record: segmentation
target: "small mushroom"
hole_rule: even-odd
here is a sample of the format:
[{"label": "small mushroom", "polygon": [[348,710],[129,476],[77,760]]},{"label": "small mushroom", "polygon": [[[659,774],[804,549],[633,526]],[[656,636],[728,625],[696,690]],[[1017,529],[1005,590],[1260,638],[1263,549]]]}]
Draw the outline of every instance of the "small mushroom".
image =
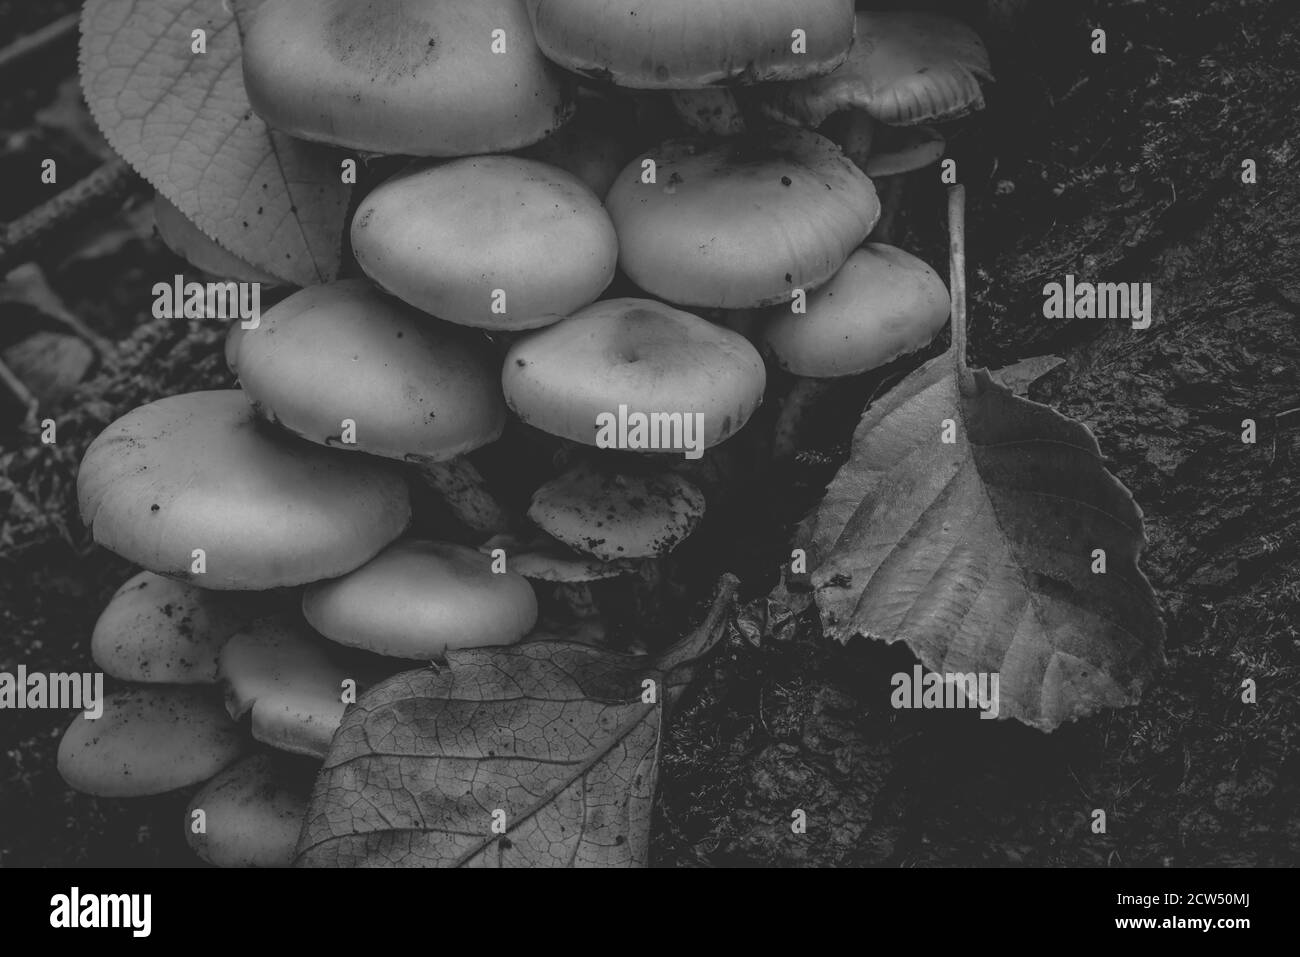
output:
[{"label": "small mushroom", "polygon": [[529,580],[557,584],[586,583],[608,580],[637,573],[636,562],[622,559],[605,560],[569,548],[558,541],[544,536],[525,539],[510,535],[498,535],[479,546],[479,551],[489,555],[499,549],[506,553],[509,570]]},{"label": "small mushroom", "polygon": [[[286,868],[291,866],[318,764],[314,761],[279,754],[257,753],[238,761],[209,781],[191,801],[185,815],[185,834],[191,848],[204,862],[223,868]],[[198,811],[202,811],[203,829],[195,829],[194,824]]]},{"label": "small mushroom", "polygon": [[942,159],[946,146],[946,140],[938,131],[929,126],[891,127],[882,125],[878,130],[870,153],[867,157],[864,169],[873,180],[881,199],[881,216],[871,236],[879,242],[889,242],[897,233],[896,220],[902,208],[909,174],[932,165]]},{"label": "small mushroom", "polygon": [[360,691],[388,673],[374,660],[345,661],[340,649],[315,634],[295,616],[283,615],[261,619],[232,637],[222,650],[219,669],[229,715],[237,720],[249,714],[253,738],[272,747],[294,754],[324,757],[346,709],[344,694],[348,679],[355,683],[351,690]]},{"label": "small mushroom", "polygon": [[528,512],[529,518],[540,528],[567,546],[605,561],[644,558],[656,558],[672,551],[696,529],[705,511],[705,496],[694,485],[672,471],[640,475],[612,473],[583,463],[537,489]]},{"label": "small mushroom", "polygon": [[155,795],[198,784],[237,760],[247,749],[247,739],[226,713],[215,689],[189,686],[151,685],[128,688],[105,696],[102,715],[94,720],[79,714],[66,730],[58,749],[58,770],[68,785],[80,792],[105,797],[131,797]]},{"label": "small mushroom", "polygon": [[297,292],[266,312],[258,329],[242,331],[233,349],[241,385],[259,415],[310,442],[412,463],[464,524],[481,534],[501,531],[508,519],[476,468],[464,454],[497,440],[504,427],[506,412],[499,385],[499,361],[484,336],[431,318],[358,278],[315,286]]},{"label": "small mushroom", "polygon": [[509,151],[534,143],[562,125],[572,114],[571,84],[540,53],[520,0],[476,0],[472,3],[453,3],[442,0],[265,0],[245,28],[242,37],[243,80],[252,109],[274,128],[299,138],[375,153],[445,157]]},{"label": "small mushroom", "polygon": [[993,80],[988,54],[976,31],[959,21],[937,14],[909,11],[862,11],[857,13],[857,40],[847,60],[827,75],[785,85],[767,87],[762,110],[775,119],[815,129],[837,112],[850,109],[887,125],[906,126],[956,119],[985,106],[980,82]]},{"label": "small mushroom", "polygon": [[702,428],[691,436],[700,451],[721,443],[743,427],[762,400],[766,377],[761,355],[743,336],[693,315],[647,299],[615,299],[595,303],[555,325],[519,340],[508,353],[501,378],[507,403],[522,421],[550,434],[594,447],[601,441],[601,422],[618,416],[622,405],[629,415],[663,416],[686,437],[686,427],[702,421]]},{"label": "small mushroom", "polygon": [[788,307],[773,307],[763,330],[763,341],[779,366],[799,377],[783,403],[776,427],[774,454],[777,458],[792,456],[811,410],[833,381],[874,369],[929,343],[945,324],[950,314],[950,299],[943,281],[929,265],[913,255],[890,245],[871,243],[854,253],[833,280],[808,299],[806,314],[795,315]]},{"label": "small mushroom", "polygon": [[221,592],[202,589],[145,571],[135,575],[119,588],[97,620],[91,638],[92,659],[107,674],[123,680],[143,683],[212,684],[217,681],[219,652],[231,635],[288,600],[282,592]]},{"label": "small mushroom", "polygon": [[[615,4],[603,0],[527,0],[540,48],[547,57],[579,74],[608,80],[619,86],[644,89],[700,89],[726,83],[780,82],[824,74],[844,61],[854,37],[853,0],[802,0],[797,4],[776,0],[630,0]],[[802,31],[804,46],[795,44],[796,31]]]},{"label": "small mushroom", "polygon": [[159,237],[172,252],[206,275],[216,278],[262,284],[267,287],[278,287],[282,282],[279,278],[251,264],[227,250],[206,234],[159,192],[154,198],[153,207],[155,223]]},{"label": "small mushroom", "polygon": [[[546,642],[570,642],[609,650],[609,633],[603,618],[589,617],[554,625],[549,625],[530,632],[521,643]],[[646,654],[646,649],[640,641],[635,641],[622,652],[635,654]]]},{"label": "small mushroom", "polygon": [[526,579],[512,572],[494,573],[488,555],[454,544],[405,539],[389,547],[371,562],[345,577],[312,585],[303,594],[303,614],[315,629],[335,642],[387,656],[428,660],[439,658],[449,649],[511,644],[521,639],[535,624],[538,612],[535,594]]},{"label": "small mushroom", "polygon": [[638,563],[630,560],[607,561],[573,550],[548,536],[540,535],[530,539],[523,539],[510,535],[498,535],[481,545],[478,550],[489,555],[499,550],[506,555],[509,570],[521,575],[531,582],[542,600],[552,596],[565,606],[570,620],[600,619],[600,605],[594,589],[597,583],[634,575],[638,572]]},{"label": "small mushroom", "polygon": [[883,193],[891,179],[929,166],[939,161],[944,154],[946,143],[944,136],[931,126],[903,127],[882,127],[865,162],[865,171]]},{"label": "small mushroom", "polygon": [[[633,161],[619,176],[605,200],[618,235],[621,268],[637,286],[672,303],[705,308],[748,309],[790,300],[799,290],[810,291],[830,279],[854,248],[867,238],[880,212],[872,182],[828,139],[808,130],[775,127],[743,137],[721,140],[680,139],[667,141]],[[654,183],[644,182],[645,163],[653,162]]]},{"label": "small mushroom", "polygon": [[411,518],[408,491],[401,474],[373,460],[341,455],[294,438],[268,436],[241,391],[225,390],[170,396],[138,408],[109,425],[88,447],[77,478],[81,516],[98,543],[153,572],[219,590],[266,590],[340,575],[364,563],[403,531]]},{"label": "small mushroom", "polygon": [[[765,90],[760,109],[774,119],[816,129],[835,114],[845,113],[839,138],[847,154],[861,169],[868,170],[870,157],[881,135],[872,131],[876,124],[912,126],[956,119],[983,108],[984,100],[980,82],[993,80],[988,54],[976,31],[960,21],[937,14],[909,11],[862,11],[857,14],[857,41],[847,60],[829,75]],[[897,182],[882,197],[884,208],[880,217],[885,228],[875,236],[886,242],[903,198]]]},{"label": "small mushroom", "polygon": [[500,332],[514,332],[546,326],[595,300],[613,279],[618,255],[618,236],[599,198],[579,178],[557,167],[520,157],[479,156],[408,170],[384,182],[362,201],[351,224],[352,249],[362,270],[382,288],[419,309],[447,321]]}]

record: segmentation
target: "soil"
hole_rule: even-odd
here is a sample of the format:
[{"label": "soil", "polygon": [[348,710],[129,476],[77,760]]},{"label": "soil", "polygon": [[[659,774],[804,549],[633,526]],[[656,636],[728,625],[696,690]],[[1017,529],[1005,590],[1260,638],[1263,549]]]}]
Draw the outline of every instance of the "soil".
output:
[{"label": "soil", "polygon": [[[1300,405],[1300,190],[1292,173],[1300,147],[1300,14],[1286,0],[1096,0],[1069,5],[1044,0],[1027,8],[1014,32],[998,34],[988,110],[952,131],[950,153],[968,190],[972,361],[995,368],[1028,355],[1055,354],[1068,360],[1030,392],[1093,429],[1111,468],[1144,508],[1149,545],[1142,562],[1165,612],[1167,664],[1138,704],[1045,733],[945,712],[896,712],[888,707],[888,675],[912,667],[907,653],[858,641],[842,648],[823,639],[811,615],[789,621],[764,599],[788,550],[791,530],[845,457],[853,423],[872,392],[919,362],[921,355],[842,388],[798,462],[736,491],[680,557],[699,598],[720,570],[736,570],[752,604],[673,726],[665,747],[653,842],[657,865],[1036,865],[1107,866],[1294,865],[1300,858],[1300,762],[1294,746],[1300,719],[1299,411]],[[116,416],[164,394],[230,385],[216,325],[150,317],[151,283],[183,268],[139,223],[138,207],[43,250],[38,263],[73,312],[120,347],[75,392],[41,411],[58,421],[58,443],[45,446],[10,407],[0,411],[0,670],[76,671],[89,667],[89,635],[100,608],[133,568],[91,543],[76,514],[75,470],[87,443]],[[70,792],[54,768],[66,713],[5,711],[0,727],[0,866],[193,865],[181,828],[187,794],[129,801],[99,800]],[[12,185],[53,155],[67,183],[93,169],[101,153],[75,123],[32,119],[55,105],[74,64],[69,54],[25,69],[26,84],[0,95],[0,174]],[[1146,331],[1116,321],[1043,319],[1042,286],[1066,278],[1152,282],[1156,317]],[[943,187],[928,173],[910,181],[903,244],[946,273]],[[63,0],[38,6],[0,2],[0,45],[77,5]],[[48,325],[34,309],[0,305],[0,348]],[[0,220],[15,217],[41,198],[26,188],[0,193]],[[1093,27],[1107,30],[1108,53],[1089,53]],[[1258,183],[1242,184],[1242,160],[1256,160]],[[1258,684],[1258,703],[1241,702],[1245,678]],[[1240,440],[1245,418],[1258,423],[1256,444]],[[1092,832],[1093,809],[1106,810],[1106,834]],[[794,810],[807,812],[807,834],[792,833]],[[690,616],[685,604],[664,628]]]}]

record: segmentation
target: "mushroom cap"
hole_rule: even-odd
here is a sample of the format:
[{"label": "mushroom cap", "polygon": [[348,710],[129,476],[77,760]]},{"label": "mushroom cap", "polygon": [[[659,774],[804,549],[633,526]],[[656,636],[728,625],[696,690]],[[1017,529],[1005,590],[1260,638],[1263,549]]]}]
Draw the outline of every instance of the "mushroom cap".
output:
[{"label": "mushroom cap", "polygon": [[57,767],[67,784],[79,792],[106,797],[130,797],[154,795],[203,782],[233,762],[245,752],[248,741],[224,710],[219,696],[213,688],[166,685],[135,686],[104,696],[103,714],[95,721],[79,714],[68,727],[58,747]]},{"label": "mushroom cap", "polygon": [[898,127],[880,126],[878,130],[863,170],[871,177],[882,177],[903,174],[927,167],[940,160],[946,150],[946,140],[937,130],[930,126]]},{"label": "mushroom cap", "polygon": [[948,320],[951,306],[947,288],[936,272],[925,262],[894,246],[872,243],[855,253],[831,282],[808,298],[806,314],[796,315],[787,307],[774,307],[762,335],[780,366],[797,375],[821,379],[850,375],[873,369],[929,343]]},{"label": "mushroom cap", "polygon": [[[627,87],[647,89],[696,89],[718,84],[787,81],[826,73],[843,61],[854,38],[853,0],[739,0],[617,0],[527,0],[540,48],[548,57],[572,71]],[[806,30],[807,52],[794,52],[794,30]]]},{"label": "mushroom cap", "polygon": [[[203,860],[217,867],[238,868],[257,867],[286,868],[291,866],[317,768],[316,762],[259,752],[236,762],[208,782],[189,804],[185,818],[187,840],[192,850]],[[196,834],[191,825],[196,810],[204,811],[205,831]]]},{"label": "mushroom cap", "polygon": [[[362,278],[303,288],[265,313],[258,328],[241,332],[235,357],[241,386],[261,416],[312,442],[391,458],[443,461],[482,446],[500,437],[507,415],[499,384],[499,360],[483,335],[436,320],[379,291]],[[356,443],[343,444],[338,440],[345,418],[355,422]]]},{"label": "mushroom cap", "polygon": [[109,675],[119,679],[143,683],[212,684],[217,681],[219,652],[229,637],[255,619],[269,613],[284,595],[265,592],[220,592],[202,589],[145,571],[133,576],[118,589],[96,622],[91,640],[92,660]]},{"label": "mushroom cap", "polygon": [[256,267],[227,250],[207,235],[161,193],[155,193],[153,205],[154,217],[158,235],[171,251],[197,269],[214,277],[246,282],[257,282],[269,286],[280,285],[282,281],[277,277]]},{"label": "mushroom cap", "polygon": [[248,330],[244,330],[242,320],[235,319],[228,325],[223,350],[223,355],[228,371],[237,377],[238,373],[237,363],[240,344],[244,336]]},{"label": "mushroom cap", "polygon": [[636,563],[629,560],[604,561],[572,550],[555,540],[542,536],[529,540],[522,540],[505,534],[495,536],[478,547],[481,552],[488,554],[499,548],[505,550],[508,569],[532,581],[566,584],[575,584],[603,581],[637,573]]},{"label": "mushroom cap", "polygon": [[[668,141],[627,165],[605,199],[619,237],[621,268],[638,287],[670,302],[691,306],[728,309],[753,308],[789,300],[797,289],[809,290],[826,282],[873,229],[881,209],[872,183],[829,139],[807,130],[775,127],[758,135],[718,141],[689,138]],[[643,183],[643,161],[655,161],[656,183]]]},{"label": "mushroom cap", "polygon": [[[265,0],[245,29],[242,42],[243,75],[250,105],[269,125],[298,138],[377,153],[428,156],[455,156],[515,150],[541,139],[572,116],[571,85],[539,52],[526,13],[518,0]],[[503,31],[506,52],[493,52],[495,30]]]},{"label": "mushroom cap", "polygon": [[263,618],[230,638],[220,656],[220,677],[225,690],[227,711],[236,720],[250,713],[253,738],[275,748],[295,754],[324,757],[345,711],[343,681],[353,679],[359,691],[377,679],[373,662],[346,662],[340,650],[322,638],[295,617],[286,615]]},{"label": "mushroom cap", "polygon": [[425,660],[441,657],[448,649],[513,644],[534,626],[538,612],[535,594],[526,579],[512,572],[493,574],[489,557],[472,549],[448,543],[405,539],[392,545],[368,564],[345,577],[312,585],[303,594],[303,613],[310,624],[333,641],[384,655]]},{"label": "mushroom cap", "polygon": [[540,528],[570,547],[605,561],[634,558],[649,558],[669,553],[696,529],[705,511],[705,496],[699,489],[676,473],[665,471],[656,474],[631,475],[606,472],[582,464],[541,486],[534,493],[527,516]]},{"label": "mushroom cap", "polygon": [[[523,643],[546,642],[569,642],[586,645],[592,647],[609,649],[609,629],[606,622],[597,616],[563,622],[549,623],[536,629],[523,639]],[[628,649],[625,653],[640,653]]]},{"label": "mushroom cap", "polygon": [[[353,251],[360,267],[380,286],[419,309],[451,322],[493,330],[523,330],[548,325],[594,300],[612,282],[618,255],[617,234],[599,199],[580,179],[562,169],[521,157],[479,156],[411,170],[389,179],[366,197],[356,212],[351,229]],[[498,291],[505,293],[504,311],[493,312]]]},{"label": "mushroom cap", "polygon": [[703,414],[703,447],[712,447],[741,429],[762,401],[767,376],[760,354],[742,335],[651,299],[615,299],[595,303],[554,326],[521,339],[508,352],[503,372],[503,386],[507,403],[524,422],[550,434],[588,445],[597,445],[598,417],[618,413],[620,405],[643,415],[680,414],[684,425],[688,414]]},{"label": "mushroom cap", "polygon": [[[171,396],[138,408],[112,423],[87,449],[77,478],[81,516],[98,543],[150,571],[220,590],[265,590],[340,575],[367,561],[406,527],[410,516],[409,492],[400,473],[374,460],[344,455],[286,436],[270,437],[240,390],[222,390]],[[206,572],[192,574],[195,548],[205,551]]]},{"label": "mushroom cap", "polygon": [[984,107],[980,80],[993,80],[988,53],[975,30],[957,20],[937,14],[907,11],[864,11],[857,13],[857,40],[847,60],[829,75],[771,89],[763,102],[763,111],[782,121],[817,127],[835,112],[850,109],[861,110],[885,124],[904,126],[957,118]]}]

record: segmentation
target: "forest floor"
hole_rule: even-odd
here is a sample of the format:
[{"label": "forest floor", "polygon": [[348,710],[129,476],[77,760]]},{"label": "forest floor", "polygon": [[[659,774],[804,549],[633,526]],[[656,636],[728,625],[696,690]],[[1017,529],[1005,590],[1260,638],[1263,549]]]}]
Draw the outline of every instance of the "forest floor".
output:
[{"label": "forest floor", "polygon": [[[950,147],[968,191],[972,363],[998,367],[1027,356],[1053,354],[1066,360],[1030,393],[1091,427],[1111,468],[1143,507],[1149,544],[1142,560],[1165,614],[1167,663],[1137,705],[1044,732],[945,712],[895,712],[888,706],[888,675],[911,667],[907,654],[859,640],[844,647],[825,641],[810,616],[749,641],[734,633],[673,725],[665,747],[653,841],[655,863],[666,866],[805,865],[1268,866],[1300,863],[1300,646],[1300,244],[1300,13],[1284,0],[1084,0],[1065,18],[1044,0],[998,45],[987,111],[961,127]],[[230,385],[215,324],[151,318],[151,283],[182,267],[151,234],[146,205],[136,202],[120,216],[42,251],[38,264],[67,307],[118,348],[91,366],[81,383],[41,407],[58,422],[58,443],[46,447],[11,408],[0,410],[0,670],[81,671],[89,666],[89,633],[107,597],[134,569],[91,543],[76,514],[75,470],[87,443],[115,417],[164,394]],[[132,801],[98,800],[70,792],[54,768],[65,712],[4,712],[0,735],[0,866],[193,864],[182,834],[183,793]],[[871,383],[857,383],[819,428],[819,449],[735,504],[733,521],[713,524],[714,550],[696,563],[700,582],[727,567],[742,575],[748,600],[761,600],[787,555],[790,531],[846,456],[848,438]],[[33,68],[30,83],[0,92],[0,183],[26,182],[43,157],[57,157],[64,183],[90,172],[105,154],[78,108],[70,57]],[[1119,322],[1044,320],[1042,287],[1065,278],[1153,283],[1156,316],[1145,331]],[[910,187],[907,246],[946,274],[943,189],[932,175]],[[0,1],[0,43],[76,6],[65,0],[35,6]],[[0,351],[49,326],[39,309],[0,303]],[[34,188],[0,192],[0,222],[15,218],[42,198]],[[1093,27],[1107,30],[1108,53],[1089,52]],[[791,833],[791,811],[807,812],[808,834]],[[1245,418],[1259,425],[1255,445],[1240,440]],[[1258,684],[1258,703],[1241,702],[1245,678]],[[1093,809],[1106,810],[1107,833],[1092,833]],[[1259,182],[1242,183],[1243,160],[1255,160]]]}]

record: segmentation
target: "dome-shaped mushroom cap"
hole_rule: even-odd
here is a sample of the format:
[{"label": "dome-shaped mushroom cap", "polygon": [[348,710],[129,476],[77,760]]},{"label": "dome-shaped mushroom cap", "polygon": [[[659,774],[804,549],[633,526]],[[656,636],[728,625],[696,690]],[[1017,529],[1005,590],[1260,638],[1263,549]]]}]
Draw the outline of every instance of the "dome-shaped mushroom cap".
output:
[{"label": "dome-shaped mushroom cap", "polygon": [[665,422],[664,416],[678,415],[682,438],[695,413],[703,415],[703,448],[715,446],[742,428],[761,402],[767,378],[760,354],[743,336],[693,315],[648,299],[617,299],[598,302],[550,328],[521,339],[509,350],[502,374],[507,403],[522,421],[550,434],[589,445],[597,445],[600,416],[618,415],[620,406]]},{"label": "dome-shaped mushroom cap", "polygon": [[[621,267],[639,287],[672,303],[726,309],[754,308],[791,299],[796,289],[811,290],[829,279],[870,232],[880,215],[879,203],[872,182],[827,138],[806,130],[774,127],[755,136],[722,140],[681,139],[668,141],[627,165],[605,200],[619,237]],[[643,161],[655,162],[655,183],[642,182]]]},{"label": "dome-shaped mushroom cap", "polygon": [[168,248],[197,269],[214,277],[246,282],[257,282],[269,286],[281,285],[281,280],[231,253],[208,236],[161,193],[156,193],[153,202],[154,219],[158,234]]},{"label": "dome-shaped mushroom cap", "polygon": [[[82,517],[98,543],[150,571],[220,590],[265,590],[340,575],[365,562],[404,529],[411,513],[406,482],[398,472],[374,460],[337,453],[287,436],[269,436],[241,391],[227,390],[171,396],[138,408],[114,422],[88,447],[78,475],[78,498]],[[205,573],[194,574],[195,549],[204,550]]]},{"label": "dome-shaped mushroom cap", "polygon": [[514,644],[536,623],[538,610],[534,591],[525,578],[511,572],[493,574],[490,557],[460,545],[420,540],[403,540],[389,547],[371,562],[341,579],[314,584],[303,593],[303,615],[322,634],[339,643],[390,656],[426,660],[442,656],[448,649]]},{"label": "dome-shaped mushroom cap", "polygon": [[219,652],[230,636],[286,599],[280,592],[222,592],[206,590],[145,571],[134,576],[119,588],[97,620],[91,639],[92,658],[107,674],[123,680],[147,683],[211,684],[216,682]]},{"label": "dome-shaped mushroom cap", "polygon": [[818,378],[852,375],[872,369],[928,344],[947,321],[950,313],[950,296],[941,278],[928,264],[901,249],[883,244],[869,244],[854,254],[832,281],[808,299],[806,314],[794,314],[789,307],[773,307],[762,337],[780,365],[796,375]]},{"label": "dome-shaped mushroom cap", "polygon": [[225,689],[227,710],[236,720],[251,712],[251,725],[254,739],[289,753],[323,757],[347,707],[343,701],[345,679],[355,681],[358,692],[378,678],[375,662],[344,662],[342,652],[296,618],[285,615],[261,619],[232,637],[223,648],[220,659],[220,678]]},{"label": "dome-shaped mushroom cap", "polygon": [[576,584],[608,580],[638,573],[638,563],[628,560],[605,561],[569,549],[559,542],[540,535],[530,540],[522,540],[505,534],[495,536],[479,546],[479,551],[489,555],[498,548],[505,553],[508,569],[530,580],[561,584]]},{"label": "dome-shaped mushroom cap", "polygon": [[57,764],[63,779],[76,791],[106,797],[129,797],[154,795],[203,782],[242,756],[249,742],[225,711],[214,688],[188,686],[152,685],[128,688],[105,696],[102,715],[93,721],[80,714],[71,723],[59,744]]},{"label": "dome-shaped mushroom cap", "polygon": [[574,175],[537,161],[514,157],[480,156],[405,172],[383,183],[360,204],[351,227],[353,250],[360,267],[381,287],[423,311],[455,323],[493,330],[522,330],[547,325],[591,302],[611,283],[617,263],[618,243],[614,228],[598,197]]},{"label": "dome-shaped mushroom cap", "polygon": [[[216,776],[191,800],[185,815],[185,834],[191,848],[202,860],[217,867],[236,868],[286,868],[291,866],[318,764],[313,761],[281,755],[258,753],[240,760]],[[192,824],[197,810],[203,812],[204,830],[197,834]]]},{"label": "dome-shaped mushroom cap", "polygon": [[580,465],[536,489],[527,516],[540,528],[568,546],[606,561],[633,558],[649,558],[670,552],[694,531],[705,513],[705,497],[701,491],[679,475],[669,472],[647,475],[629,475],[610,473]]},{"label": "dome-shaped mushroom cap", "polygon": [[984,107],[980,80],[993,80],[988,53],[976,32],[965,24],[945,16],[912,11],[862,12],[857,13],[857,40],[847,60],[833,72],[825,76],[769,89],[762,106],[766,112],[782,121],[817,127],[835,112],[848,109],[861,110],[883,123],[900,126],[954,119]]},{"label": "dome-shaped mushroom cap", "polygon": [[[721,0],[562,0],[528,0],[528,6],[543,53],[567,69],[628,87],[650,89],[695,89],[722,83],[750,83],[784,81],[826,73],[843,60],[854,38],[853,0]],[[806,52],[795,52],[795,30],[806,31]]]},{"label": "dome-shaped mushroom cap", "polygon": [[[260,414],[309,441],[396,459],[446,460],[499,438],[507,415],[499,384],[499,360],[482,334],[435,320],[381,292],[360,278],[302,289],[264,313],[259,327],[241,334],[236,362],[242,387]],[[355,422],[355,443],[341,444],[339,438],[344,419]]]},{"label": "dome-shaped mushroom cap", "polygon": [[539,52],[525,10],[517,0],[264,0],[243,32],[243,77],[251,106],[270,126],[299,138],[376,153],[430,156],[455,156],[514,150],[539,140],[567,120],[572,111],[569,83]]}]

